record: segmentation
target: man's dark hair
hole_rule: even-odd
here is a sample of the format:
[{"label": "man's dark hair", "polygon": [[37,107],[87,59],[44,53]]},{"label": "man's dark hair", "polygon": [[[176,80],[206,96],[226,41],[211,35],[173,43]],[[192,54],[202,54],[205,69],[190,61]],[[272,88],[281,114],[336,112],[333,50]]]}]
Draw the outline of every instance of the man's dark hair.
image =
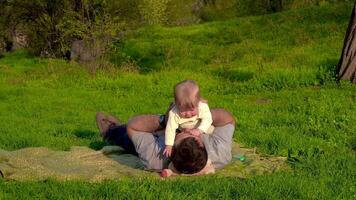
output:
[{"label": "man's dark hair", "polygon": [[208,156],[205,147],[201,147],[195,138],[191,137],[190,137],[183,139],[178,146],[175,146],[172,152],[171,160],[175,169],[179,172],[182,173],[187,174],[191,174],[196,173],[202,170],[206,165]]}]

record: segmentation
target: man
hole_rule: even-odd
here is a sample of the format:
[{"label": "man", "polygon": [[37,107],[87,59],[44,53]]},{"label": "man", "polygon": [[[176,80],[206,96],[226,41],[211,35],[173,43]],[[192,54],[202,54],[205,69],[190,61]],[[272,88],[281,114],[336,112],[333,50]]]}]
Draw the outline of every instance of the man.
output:
[{"label": "man", "polygon": [[[231,152],[232,138],[235,127],[235,121],[232,115],[227,111],[223,109],[211,109],[213,121],[212,125],[216,128],[211,135],[203,134],[199,136],[195,136],[185,132],[177,134],[173,148],[172,156],[170,159],[173,163],[169,166],[170,170],[168,175],[180,175],[184,174],[195,175],[200,175],[214,172],[215,169],[219,169],[223,167],[231,161]],[[164,115],[142,115],[131,118],[127,125],[121,125],[116,118],[111,116],[105,117],[102,113],[98,113],[96,117],[98,127],[104,139],[105,140],[119,146],[123,147],[127,152],[138,155],[146,168],[150,170],[160,171],[167,168],[170,160],[163,155],[164,146],[164,129],[166,120]]]}]

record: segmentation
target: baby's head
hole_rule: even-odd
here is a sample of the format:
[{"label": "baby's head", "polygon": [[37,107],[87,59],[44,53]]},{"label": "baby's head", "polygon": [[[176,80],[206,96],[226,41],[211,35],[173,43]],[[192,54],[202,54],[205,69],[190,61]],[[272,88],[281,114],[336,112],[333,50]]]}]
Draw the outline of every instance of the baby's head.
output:
[{"label": "baby's head", "polygon": [[179,113],[182,117],[187,118],[191,117],[197,114],[197,110],[200,99],[201,100],[199,87],[195,81],[191,80],[185,80],[175,85],[174,91],[175,103],[178,108],[180,113]]}]

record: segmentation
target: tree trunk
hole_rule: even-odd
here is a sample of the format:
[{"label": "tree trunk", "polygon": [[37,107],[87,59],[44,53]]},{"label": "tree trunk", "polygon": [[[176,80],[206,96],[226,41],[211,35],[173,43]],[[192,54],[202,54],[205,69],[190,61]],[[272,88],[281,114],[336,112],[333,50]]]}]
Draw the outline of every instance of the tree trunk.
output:
[{"label": "tree trunk", "polygon": [[339,61],[338,68],[338,75],[339,79],[348,80],[349,80],[354,83],[356,83],[356,2],[355,2],[346,35],[344,40],[344,44],[341,57]]}]

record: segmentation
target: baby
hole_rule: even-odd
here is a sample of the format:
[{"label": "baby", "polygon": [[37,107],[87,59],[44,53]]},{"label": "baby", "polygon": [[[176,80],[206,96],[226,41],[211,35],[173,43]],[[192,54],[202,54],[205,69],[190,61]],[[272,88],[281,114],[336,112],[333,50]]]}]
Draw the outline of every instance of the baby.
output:
[{"label": "baby", "polygon": [[199,88],[195,81],[190,80],[186,80],[176,84],[174,90],[175,104],[169,112],[169,114],[165,132],[165,145],[164,155],[170,158],[172,151],[172,147],[174,143],[176,133],[176,129],[187,132],[193,135],[198,136],[204,133],[207,134],[212,134],[212,116],[208,105],[206,101],[200,97],[200,93]]}]

